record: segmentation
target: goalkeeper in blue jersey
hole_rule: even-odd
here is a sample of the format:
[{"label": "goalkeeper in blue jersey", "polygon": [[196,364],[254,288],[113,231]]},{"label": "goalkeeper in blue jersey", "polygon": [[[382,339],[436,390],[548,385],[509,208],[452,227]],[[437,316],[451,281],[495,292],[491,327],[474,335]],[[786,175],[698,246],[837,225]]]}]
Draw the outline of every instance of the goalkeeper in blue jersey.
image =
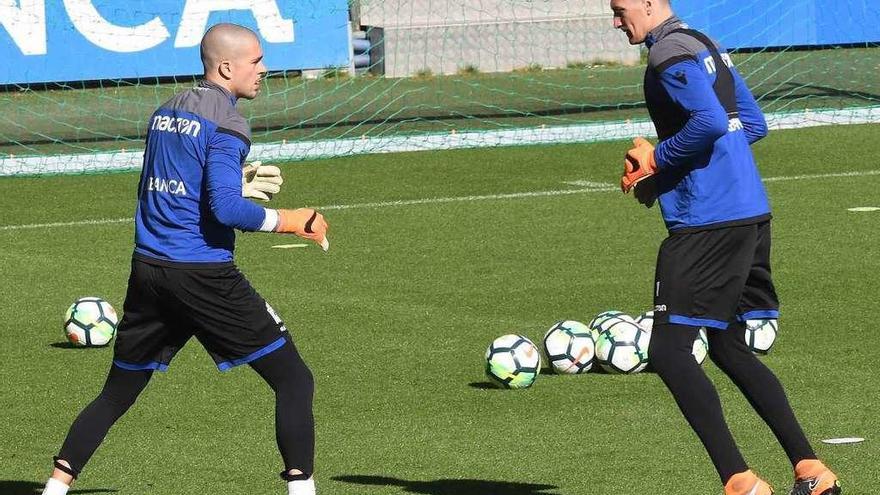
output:
[{"label": "goalkeeper in blue jersey", "polygon": [[634,146],[626,155],[621,187],[649,207],[657,200],[670,235],[662,242],[657,259],[654,289],[655,317],[649,359],[708,452],[723,482],[726,495],[768,495],[773,491],[749,469],[727,427],[716,390],[690,353],[700,327],[707,328],[710,358],[735,383],[776,436],[794,466],[795,482],[791,495],[835,495],[841,493],[837,477],[818,460],[795,417],[778,378],[751,353],[744,341],[744,321],[755,318],[775,319],[778,315],[778,302],[770,271],[770,207],[749,145],[768,134],[764,116],[728,54],[705,34],[691,29],[675,16],[668,0],[610,0],[615,27],[624,32],[632,45],[644,43],[648,49],[648,65],[644,80],[645,101],[660,140],[656,148],[643,138],[634,139]]},{"label": "goalkeeper in blue jersey", "polygon": [[285,469],[281,474],[291,495],[311,495],[316,492],[312,479],[314,452],[314,423],[312,414],[313,376],[298,353],[284,323],[233,264],[234,230],[292,233],[315,242],[328,249],[327,226],[321,214],[311,209],[277,210],[264,208],[242,197],[268,199],[280,186],[280,175],[274,167],[244,166],[251,145],[249,125],[235,107],[238,98],[256,98],[266,71],[259,39],[253,31],[233,24],[218,24],[207,31],[200,44],[205,77],[196,87],[176,95],[150,117],[135,217],[135,246],[122,320],[119,325],[112,366],[102,392],[77,416],[55,461],[55,469],[44,490],[43,495],[64,495],[116,421],[129,409],[155,372],[166,370],[175,354],[195,335],[222,371],[248,363],[276,393],[276,438]]}]

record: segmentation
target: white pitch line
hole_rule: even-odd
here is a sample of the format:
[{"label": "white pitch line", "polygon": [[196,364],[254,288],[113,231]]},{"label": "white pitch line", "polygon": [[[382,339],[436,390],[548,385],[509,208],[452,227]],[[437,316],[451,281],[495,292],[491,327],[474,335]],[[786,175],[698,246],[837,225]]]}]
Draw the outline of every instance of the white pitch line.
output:
[{"label": "white pitch line", "polygon": [[280,249],[304,248],[308,246],[307,244],[284,244],[280,245],[276,245],[270,246],[271,248]]},{"label": "white pitch line", "polygon": [[0,231],[29,229],[48,228],[73,226],[92,225],[99,225],[121,223],[131,222],[133,218],[127,217],[128,218],[108,219],[103,219],[87,220],[63,222],[47,223],[0,226]]},{"label": "white pitch line", "polygon": [[613,185],[609,183],[588,181],[586,180],[577,180],[573,181],[567,181],[562,184],[579,187],[596,188],[603,188],[613,187]]},{"label": "white pitch line", "polygon": [[847,444],[860,443],[865,441],[865,439],[860,437],[846,437],[844,438],[839,438],[823,439],[822,442],[827,444],[838,445]]},{"label": "white pitch line", "polygon": [[[618,187],[589,188],[540,191],[500,194],[433,198],[379,202],[328,205],[315,207],[318,210],[335,210],[364,209],[446,203],[529,198],[538,197],[545,197],[618,191]],[[0,226],[0,231],[6,231],[90,225],[102,225],[122,223],[130,223],[132,218],[119,218],[115,219],[101,219],[48,223],[11,225]],[[880,175],[880,170],[870,170],[868,171],[859,171],[806,175],[767,177],[762,180],[765,182],[775,182],[820,179],[874,176]]]},{"label": "white pitch line", "polygon": [[835,178],[854,177],[858,177],[880,175],[880,170],[871,170],[867,171],[861,171],[832,173],[820,174],[806,175],[786,176],[770,177],[762,179],[765,182],[773,182],[797,180]]}]

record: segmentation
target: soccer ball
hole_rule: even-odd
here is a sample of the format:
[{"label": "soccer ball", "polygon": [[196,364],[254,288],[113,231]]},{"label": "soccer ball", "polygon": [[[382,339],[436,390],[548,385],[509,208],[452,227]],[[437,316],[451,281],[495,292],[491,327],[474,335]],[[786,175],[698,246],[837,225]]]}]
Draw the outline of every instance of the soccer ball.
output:
[{"label": "soccer ball", "polygon": [[595,353],[595,345],[591,330],[582,323],[570,320],[556,322],[546,333],[543,340],[545,355],[556,373],[565,374],[577,374],[589,371],[593,364]]},{"label": "soccer ball", "polygon": [[693,344],[692,353],[697,363],[701,365],[703,364],[708,354],[708,340],[705,327],[701,327],[698,333],[698,335]]},{"label": "soccer ball", "polygon": [[754,319],[746,321],[744,336],[745,342],[753,353],[764,355],[768,353],[775,341],[778,333],[778,323],[776,319]]},{"label": "soccer ball", "polygon": [[[697,337],[694,342],[692,350],[693,355],[698,364],[703,364],[708,354],[708,341],[705,327],[701,327]],[[637,324],[649,332],[653,331],[654,311],[648,311],[633,319]]]},{"label": "soccer ball", "polygon": [[652,331],[654,319],[654,311],[648,311],[643,313],[634,319],[635,323],[637,324],[649,332]]},{"label": "soccer ball", "polygon": [[630,316],[620,311],[613,310],[609,310],[600,313],[589,322],[588,326],[593,335],[594,342],[598,342],[599,335],[601,332],[601,324],[612,318],[620,318],[632,320]]},{"label": "soccer ball", "polygon": [[604,321],[600,326],[601,331],[596,346],[596,359],[604,370],[613,373],[638,373],[646,367],[648,362],[648,350],[650,342],[650,332],[641,327],[630,318],[612,317]]},{"label": "soccer ball", "polygon": [[90,347],[107,345],[115,334],[118,321],[117,315],[113,307],[106,301],[97,297],[85,297],[77,300],[70,306],[66,313],[63,327],[67,339],[72,345]]},{"label": "soccer ball", "polygon": [[486,375],[495,383],[506,388],[526,388],[532,385],[540,372],[541,362],[539,351],[532,341],[522,335],[508,334],[495,339],[488,348],[485,355],[486,363]]}]

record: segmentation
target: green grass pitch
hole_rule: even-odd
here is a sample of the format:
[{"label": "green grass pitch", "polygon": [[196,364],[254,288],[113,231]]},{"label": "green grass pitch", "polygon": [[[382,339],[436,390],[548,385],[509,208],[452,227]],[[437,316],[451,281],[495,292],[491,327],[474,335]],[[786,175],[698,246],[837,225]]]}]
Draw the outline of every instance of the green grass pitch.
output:
[{"label": "green grass pitch", "polygon": [[[237,264],[283,317],[316,377],[317,479],[321,494],[542,495],[714,494],[722,491],[708,458],[656,375],[540,376],[531,389],[516,391],[486,389],[481,356],[492,339],[504,333],[523,333],[537,342],[554,321],[565,318],[583,321],[608,308],[637,314],[650,306],[655,252],[665,233],[659,214],[614,191],[558,193],[582,187],[565,182],[616,183],[626,142],[377,155],[284,165],[285,191],[272,202],[278,207],[325,206],[332,248],[272,249],[273,245],[299,242],[298,238],[259,234],[238,235]],[[880,206],[876,126],[844,126],[775,132],[754,147],[765,178],[786,178],[766,183],[774,209],[774,273],[782,302],[779,340],[765,361],[780,376],[813,447],[840,474],[846,495],[876,494],[880,442],[877,301],[880,290],[880,212],[849,212],[852,206]],[[133,234],[131,222],[41,227],[32,224],[127,218],[133,213],[137,174],[0,179],[0,263],[3,285],[0,301],[0,494],[29,495],[38,490],[73,418],[99,391],[111,360],[111,348],[75,350],[62,346],[62,314],[77,296],[104,296],[121,312]],[[220,374],[196,341],[178,355],[167,374],[158,374],[132,410],[115,426],[71,493],[166,494],[279,494],[285,491],[276,473],[282,468],[274,442],[272,392],[247,367]],[[749,463],[782,494],[791,486],[790,469],[782,449],[731,383],[710,362],[704,366],[719,388],[729,423]],[[861,445],[829,446],[819,440],[845,436],[866,437]],[[547,191],[548,195],[491,196]],[[468,198],[460,200],[417,202],[429,198]]]}]

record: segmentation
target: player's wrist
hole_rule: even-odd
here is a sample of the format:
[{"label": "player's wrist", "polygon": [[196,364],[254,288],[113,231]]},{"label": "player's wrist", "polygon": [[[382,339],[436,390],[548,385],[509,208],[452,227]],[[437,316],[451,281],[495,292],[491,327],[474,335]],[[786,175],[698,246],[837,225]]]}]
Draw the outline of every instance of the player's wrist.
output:
[{"label": "player's wrist", "polygon": [[662,160],[662,154],[660,149],[663,144],[661,141],[654,149],[652,153],[653,161],[653,166],[655,173],[658,172],[667,166],[669,164]]},{"label": "player's wrist", "polygon": [[265,232],[275,232],[277,228],[279,220],[279,214],[277,210],[273,209],[264,208],[265,216],[262,224],[259,229],[260,231]]}]

